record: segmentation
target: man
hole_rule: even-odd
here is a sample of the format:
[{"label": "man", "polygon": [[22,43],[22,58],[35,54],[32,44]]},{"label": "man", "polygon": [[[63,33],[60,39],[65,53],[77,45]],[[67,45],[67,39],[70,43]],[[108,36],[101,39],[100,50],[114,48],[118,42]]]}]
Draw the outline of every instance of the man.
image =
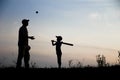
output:
[{"label": "man", "polygon": [[25,19],[23,19],[22,22],[22,27],[20,27],[19,31],[18,44],[18,55],[17,64],[16,68],[21,68],[22,60],[24,57],[25,68],[29,68],[29,62],[30,56],[29,51],[31,47],[29,46],[28,39],[32,39],[31,40],[35,39],[34,36],[28,36],[28,32],[27,28],[29,20]]}]

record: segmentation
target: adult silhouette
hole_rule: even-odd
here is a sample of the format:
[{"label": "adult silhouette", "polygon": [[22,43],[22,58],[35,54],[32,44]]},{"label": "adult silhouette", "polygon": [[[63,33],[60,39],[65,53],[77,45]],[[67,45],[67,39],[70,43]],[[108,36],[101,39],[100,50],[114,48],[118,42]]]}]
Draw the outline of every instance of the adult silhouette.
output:
[{"label": "adult silhouette", "polygon": [[24,59],[25,68],[29,68],[29,63],[30,57],[29,50],[32,48],[29,46],[28,39],[32,39],[31,40],[35,39],[34,36],[28,36],[28,32],[27,28],[29,20],[27,19],[23,19],[22,21],[22,25],[19,30],[19,34],[18,37],[19,35],[18,40],[18,55],[16,68],[21,68],[22,61],[23,57]]},{"label": "adult silhouette", "polygon": [[58,68],[61,68],[61,63],[62,65],[61,60],[62,53],[61,49],[61,45],[64,44],[68,45],[73,46],[73,44],[64,42],[62,42],[62,36],[56,36],[57,40],[58,41],[51,40],[53,46],[57,45],[56,46],[56,52],[58,65]]}]

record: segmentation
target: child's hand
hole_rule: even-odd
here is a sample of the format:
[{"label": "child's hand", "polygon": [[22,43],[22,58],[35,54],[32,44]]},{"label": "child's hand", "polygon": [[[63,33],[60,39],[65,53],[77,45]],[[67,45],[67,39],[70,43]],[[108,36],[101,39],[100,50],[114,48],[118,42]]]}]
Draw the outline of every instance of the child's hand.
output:
[{"label": "child's hand", "polygon": [[51,42],[54,42],[54,40],[51,40]]}]

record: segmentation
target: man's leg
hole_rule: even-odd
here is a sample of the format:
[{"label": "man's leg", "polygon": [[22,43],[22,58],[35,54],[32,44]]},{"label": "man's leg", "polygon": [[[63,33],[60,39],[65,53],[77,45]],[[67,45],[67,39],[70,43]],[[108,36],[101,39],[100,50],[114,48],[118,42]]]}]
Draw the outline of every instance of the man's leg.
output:
[{"label": "man's leg", "polygon": [[21,68],[22,60],[24,52],[24,47],[20,47],[19,45],[18,54],[17,63],[16,68]]},{"label": "man's leg", "polygon": [[30,56],[29,51],[30,50],[26,49],[24,57],[25,68],[29,68],[29,64]]}]

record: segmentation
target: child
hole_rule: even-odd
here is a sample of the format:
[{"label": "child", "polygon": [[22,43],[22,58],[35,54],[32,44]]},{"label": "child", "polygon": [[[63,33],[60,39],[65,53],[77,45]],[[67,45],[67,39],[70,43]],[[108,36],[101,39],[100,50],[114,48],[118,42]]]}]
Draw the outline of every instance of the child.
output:
[{"label": "child", "polygon": [[61,55],[62,57],[61,45],[64,44],[68,45],[73,46],[73,44],[62,42],[62,37],[60,36],[56,36],[57,40],[58,41],[51,40],[53,46],[57,45],[56,46],[56,52],[58,65],[58,68],[61,68]]}]

